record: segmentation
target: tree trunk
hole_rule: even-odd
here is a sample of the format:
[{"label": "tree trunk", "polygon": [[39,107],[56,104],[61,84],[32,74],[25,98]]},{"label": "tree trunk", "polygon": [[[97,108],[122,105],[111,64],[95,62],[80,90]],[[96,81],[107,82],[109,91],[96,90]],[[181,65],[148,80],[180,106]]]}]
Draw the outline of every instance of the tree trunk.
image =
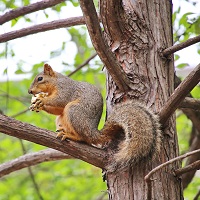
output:
[{"label": "tree trunk", "polygon": [[[100,14],[106,38],[109,45],[132,83],[132,87],[130,92],[124,93],[120,92],[109,74],[107,74],[107,115],[111,112],[113,104],[123,101],[129,98],[136,99],[144,102],[147,106],[152,108],[157,113],[172,93],[174,88],[174,72],[173,57],[168,58],[164,58],[161,53],[163,49],[172,46],[172,2],[167,0],[162,1],[160,0],[153,1],[137,0],[126,0],[122,1],[118,0],[100,0]],[[145,175],[152,169],[162,163],[178,155],[178,148],[176,131],[175,126],[175,117],[172,116],[166,128],[164,126],[162,146],[159,156],[154,160],[145,161],[137,165],[128,168],[118,173],[108,173],[106,176],[109,194],[109,199],[117,200],[118,199],[135,199],[140,200],[147,199],[147,185],[144,179]],[[172,169],[179,167],[180,163],[175,163],[154,174],[152,178],[151,187],[151,199],[163,200],[170,199],[181,199],[182,195],[181,182],[173,176]]]}]

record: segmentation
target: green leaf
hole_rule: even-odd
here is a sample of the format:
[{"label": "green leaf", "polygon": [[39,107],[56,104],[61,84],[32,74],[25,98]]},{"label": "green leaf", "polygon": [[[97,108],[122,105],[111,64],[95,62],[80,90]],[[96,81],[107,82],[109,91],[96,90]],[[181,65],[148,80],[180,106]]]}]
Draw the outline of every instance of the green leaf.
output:
[{"label": "green leaf", "polygon": [[177,64],[177,68],[183,68],[189,65],[187,64],[189,63],[183,63],[178,65]]},{"label": "green leaf", "polygon": [[19,69],[15,71],[15,74],[25,74],[23,73],[25,72],[20,69]]},{"label": "green leaf", "polygon": [[176,61],[181,57],[179,55],[175,54],[174,57],[174,61]]},{"label": "green leaf", "polygon": [[19,21],[17,19],[13,19],[12,21],[11,19],[11,27],[15,26],[15,24]]},{"label": "green leaf", "polygon": [[189,14],[190,15],[195,13],[192,12],[187,12],[189,13],[185,13],[181,18],[179,22],[179,25],[184,25],[186,28],[188,26],[188,22],[187,22]]}]

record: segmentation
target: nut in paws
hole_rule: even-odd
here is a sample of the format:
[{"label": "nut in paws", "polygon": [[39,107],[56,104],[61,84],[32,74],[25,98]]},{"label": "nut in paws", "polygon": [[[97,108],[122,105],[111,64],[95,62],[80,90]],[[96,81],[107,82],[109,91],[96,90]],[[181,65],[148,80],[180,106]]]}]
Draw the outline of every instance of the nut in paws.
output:
[{"label": "nut in paws", "polygon": [[28,108],[32,111],[40,112],[38,111],[42,110],[44,104],[43,102],[43,98],[45,98],[48,94],[49,93],[45,93],[41,92],[42,93],[39,93],[32,97],[31,102],[31,106]]}]

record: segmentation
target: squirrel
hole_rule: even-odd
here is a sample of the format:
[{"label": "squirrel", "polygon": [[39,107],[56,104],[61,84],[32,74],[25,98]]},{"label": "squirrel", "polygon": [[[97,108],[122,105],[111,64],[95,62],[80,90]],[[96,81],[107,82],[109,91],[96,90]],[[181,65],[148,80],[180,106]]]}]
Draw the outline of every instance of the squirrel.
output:
[{"label": "squirrel", "polygon": [[[161,134],[158,116],[153,113],[149,108],[138,102],[131,100],[115,105],[112,113],[108,117],[102,130],[98,130],[98,125],[102,114],[103,106],[103,99],[101,94],[95,86],[85,82],[79,82],[72,79],[53,70],[49,64],[44,64],[44,70],[36,76],[29,89],[28,92],[33,95],[31,103],[30,110],[38,112],[43,110],[50,114],[57,115],[56,122],[56,126],[57,138],[62,136],[62,140],[69,139],[75,141],[84,142],[90,145],[100,145],[103,147],[118,139],[117,149],[114,154],[112,164],[107,167],[107,170],[114,171],[132,164],[136,164],[143,159],[150,157],[154,158],[157,152],[159,152],[161,143]],[[119,137],[122,135],[124,136],[119,139]]]}]

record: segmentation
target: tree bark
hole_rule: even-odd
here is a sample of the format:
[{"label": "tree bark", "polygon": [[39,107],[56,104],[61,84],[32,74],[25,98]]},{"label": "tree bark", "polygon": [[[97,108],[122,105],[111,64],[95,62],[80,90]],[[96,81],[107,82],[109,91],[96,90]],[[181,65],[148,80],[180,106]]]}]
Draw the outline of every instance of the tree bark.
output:
[{"label": "tree bark", "polygon": [[[100,14],[106,38],[111,50],[115,53],[118,60],[132,83],[132,90],[125,93],[120,91],[113,81],[111,76],[107,73],[107,114],[109,115],[112,110],[112,106],[120,101],[124,101],[129,98],[138,100],[143,102],[157,113],[172,93],[174,89],[174,71],[173,58],[166,59],[161,55],[162,50],[168,47],[172,46],[172,2],[165,0],[147,1],[143,0],[137,1],[126,0],[122,1],[118,0],[100,0]],[[133,199],[140,200],[147,199],[147,185],[144,180],[144,177],[150,170],[172,158],[178,156],[178,148],[177,137],[175,127],[175,117],[173,116],[169,120],[168,125],[163,132],[163,138],[161,151],[155,160],[144,161],[137,165],[128,168],[118,173],[108,173],[106,176],[109,194],[109,199]],[[181,199],[182,195],[181,182],[172,175],[171,170],[173,168],[177,169],[181,166],[179,162],[165,168],[154,175],[151,185],[151,199],[157,199],[161,200],[172,199]]]}]

